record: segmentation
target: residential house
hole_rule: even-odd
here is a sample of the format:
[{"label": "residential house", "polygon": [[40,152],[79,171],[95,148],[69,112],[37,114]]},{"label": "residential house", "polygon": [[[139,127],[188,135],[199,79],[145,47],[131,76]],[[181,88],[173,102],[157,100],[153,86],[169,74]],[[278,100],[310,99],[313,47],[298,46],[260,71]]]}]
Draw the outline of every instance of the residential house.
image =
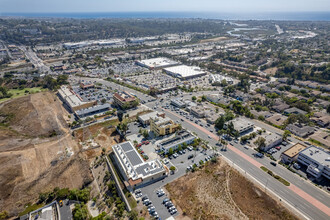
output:
[{"label": "residential house", "polygon": [[303,137],[303,138],[308,136],[314,133],[314,128],[309,126],[306,126],[298,124],[290,124],[285,128],[295,135],[300,136],[298,137]]}]

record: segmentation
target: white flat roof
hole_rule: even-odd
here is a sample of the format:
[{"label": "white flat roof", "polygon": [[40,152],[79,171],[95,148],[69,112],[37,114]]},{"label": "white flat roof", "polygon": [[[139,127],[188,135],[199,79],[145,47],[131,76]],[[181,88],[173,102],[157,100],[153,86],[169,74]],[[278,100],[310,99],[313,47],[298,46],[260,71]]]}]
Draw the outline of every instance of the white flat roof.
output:
[{"label": "white flat roof", "polygon": [[170,60],[169,58],[161,57],[157,57],[159,58],[155,58],[143,60],[139,61],[139,63],[144,65],[150,68],[157,68],[169,66],[174,65],[180,64],[176,61]]},{"label": "white flat roof", "polygon": [[165,68],[163,69],[166,71],[176,75],[179,77],[185,78],[187,77],[201,75],[206,74],[206,72],[201,69],[199,68],[201,67],[193,66],[192,66],[181,65],[177,66]]},{"label": "white flat roof", "polygon": [[75,94],[66,86],[61,86],[61,87],[58,92],[59,92],[62,97],[66,100],[71,107],[74,107],[79,106],[83,104],[84,104],[84,102],[78,98],[76,94]]}]

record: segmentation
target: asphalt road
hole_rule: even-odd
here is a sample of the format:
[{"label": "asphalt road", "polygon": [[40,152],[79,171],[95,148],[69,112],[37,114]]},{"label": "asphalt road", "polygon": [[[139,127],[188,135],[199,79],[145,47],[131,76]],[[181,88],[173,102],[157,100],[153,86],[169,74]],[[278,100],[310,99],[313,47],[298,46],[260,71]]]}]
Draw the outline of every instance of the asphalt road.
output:
[{"label": "asphalt road", "polygon": [[[243,169],[246,173],[250,175],[261,183],[268,186],[266,187],[271,190],[302,213],[308,218],[313,219],[329,219],[329,215],[321,211],[305,199],[301,197],[280,182],[270,176],[259,168],[247,161],[235,152],[229,150],[221,153],[236,165]],[[330,195],[323,191],[281,166],[280,165],[275,167],[270,164],[270,159],[266,157],[260,159],[256,159],[252,154],[256,152],[252,149],[246,150],[242,145],[233,143],[234,146],[245,154],[257,160],[263,165],[299,188],[325,205],[329,207],[330,201]],[[208,141],[212,146],[216,146],[217,140],[208,137],[208,134],[192,125],[191,122],[184,118],[183,122],[181,121],[182,126],[196,133],[199,137]],[[177,114],[169,111],[165,111],[167,116],[176,121],[182,119]],[[160,111],[163,109],[156,109]]]},{"label": "asphalt road", "polygon": [[70,204],[67,205],[67,200],[63,200],[63,205],[64,206],[60,207],[60,212],[61,220],[71,220],[72,218],[72,213],[70,208]]},{"label": "asphalt road", "polygon": [[[325,207],[326,211],[321,211],[319,206],[306,198],[302,197],[292,190],[273,178],[237,153],[230,150],[221,153],[235,165],[244,170],[246,174],[251,176],[265,186],[265,190],[270,190],[277,194],[281,199],[282,203],[284,200],[300,212],[307,218],[312,219],[319,219],[317,220],[329,219],[330,213],[330,195],[292,173],[283,167],[279,166],[275,167],[269,164],[271,160],[269,158],[257,159],[252,156],[252,153],[256,153],[251,149],[247,150],[238,144],[233,143],[233,146],[243,153],[257,161],[294,185],[299,189],[320,202],[320,204]],[[201,138],[208,141],[210,146],[216,146],[217,140],[208,137],[210,133],[205,131],[199,126],[193,125],[191,121],[173,112],[166,110],[166,115],[175,121],[183,119],[185,120],[180,122],[182,126],[195,133]],[[95,81],[117,89],[131,92],[137,95],[142,100],[148,100],[153,99],[149,96],[128,88],[100,79],[94,79]],[[166,178],[163,182],[157,182],[149,186],[154,190],[165,184],[165,182],[171,182],[177,175]],[[150,102],[145,104],[150,108],[154,109],[156,102]],[[280,132],[279,130],[267,125],[267,129],[272,132]],[[146,191],[150,187],[146,187],[142,190],[149,195],[152,192]],[[257,121],[257,126],[264,127],[265,125]],[[165,110],[158,107],[154,110],[161,111]],[[89,77],[85,79],[91,80]]]}]

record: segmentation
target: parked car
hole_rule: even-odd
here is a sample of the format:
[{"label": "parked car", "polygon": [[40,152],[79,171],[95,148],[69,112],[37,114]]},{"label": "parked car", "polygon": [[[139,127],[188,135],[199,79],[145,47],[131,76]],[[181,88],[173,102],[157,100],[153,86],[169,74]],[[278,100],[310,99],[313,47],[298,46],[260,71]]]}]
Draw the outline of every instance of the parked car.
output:
[{"label": "parked car", "polygon": [[190,159],[194,157],[193,154],[192,154],[188,156],[188,159]]},{"label": "parked car", "polygon": [[263,158],[265,156],[261,153],[256,153],[255,156],[261,158]]},{"label": "parked car", "polygon": [[177,211],[176,209],[173,210],[169,213],[172,215],[173,215],[178,212]]},{"label": "parked car", "polygon": [[165,203],[170,201],[170,199],[169,198],[165,198],[163,201],[163,204],[165,204]]},{"label": "parked car", "polygon": [[277,162],[272,161],[269,163],[274,166],[278,165],[275,163]]}]

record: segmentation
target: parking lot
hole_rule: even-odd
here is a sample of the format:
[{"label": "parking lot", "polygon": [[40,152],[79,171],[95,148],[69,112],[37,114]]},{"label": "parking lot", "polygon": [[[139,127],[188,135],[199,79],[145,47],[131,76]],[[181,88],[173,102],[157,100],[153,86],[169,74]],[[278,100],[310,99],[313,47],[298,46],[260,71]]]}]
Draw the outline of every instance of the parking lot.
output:
[{"label": "parking lot", "polygon": [[[204,160],[208,156],[212,155],[212,151],[210,150],[204,152],[200,151],[192,151],[186,150],[186,153],[178,156],[177,158],[173,158],[169,160],[168,167],[175,166],[176,170],[173,174],[169,174],[169,176],[162,180],[141,188],[141,192],[142,196],[138,198],[138,202],[142,202],[141,200],[143,196],[148,196],[148,197],[152,204],[155,208],[155,210],[161,219],[165,219],[171,216],[171,214],[165,206],[164,207],[163,201],[166,197],[171,199],[164,188],[166,184],[173,181],[173,180],[182,176],[186,173],[187,167],[196,163],[198,164],[200,160]],[[166,194],[158,198],[156,191],[162,188]],[[176,216],[180,214],[180,210],[176,203],[174,205],[179,211],[176,213],[172,216]],[[188,160],[188,156],[192,154],[194,158]]]},{"label": "parking lot", "polygon": [[77,94],[82,98],[84,102],[93,101],[97,100],[99,103],[100,104],[102,99],[106,99],[107,102],[111,102],[113,94],[107,89],[102,88],[98,88],[82,89],[78,86],[73,86],[75,87],[72,87],[74,92]]},{"label": "parking lot", "polygon": [[161,90],[169,88],[174,88],[177,86],[182,84],[182,82],[178,79],[172,77],[168,75],[162,73],[158,71],[156,71],[152,73],[135,76],[127,77],[126,79],[135,85],[145,89],[149,89],[152,87]]},{"label": "parking lot", "polygon": [[146,72],[150,72],[149,71],[148,69],[137,65],[133,62],[128,62],[130,63],[123,63],[115,64],[110,67],[114,72],[116,74],[125,76],[136,75]]}]

